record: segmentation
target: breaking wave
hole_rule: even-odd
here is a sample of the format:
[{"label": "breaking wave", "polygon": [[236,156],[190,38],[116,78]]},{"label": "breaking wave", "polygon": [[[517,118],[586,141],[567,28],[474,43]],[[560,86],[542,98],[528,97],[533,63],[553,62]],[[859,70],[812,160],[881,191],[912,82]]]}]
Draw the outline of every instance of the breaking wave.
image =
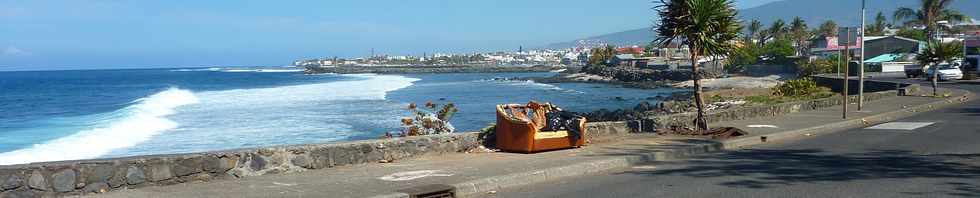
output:
[{"label": "breaking wave", "polygon": [[176,128],[179,124],[164,117],[175,113],[175,108],[182,106],[199,102],[198,98],[190,91],[175,88],[171,88],[137,100],[131,105],[119,110],[98,116],[110,120],[78,120],[82,122],[96,122],[105,123],[100,126],[29,147],[0,154],[0,165],[16,164],[49,161],[72,160],[93,158],[101,156],[115,149],[130,147],[148,140],[153,136],[163,131]]}]

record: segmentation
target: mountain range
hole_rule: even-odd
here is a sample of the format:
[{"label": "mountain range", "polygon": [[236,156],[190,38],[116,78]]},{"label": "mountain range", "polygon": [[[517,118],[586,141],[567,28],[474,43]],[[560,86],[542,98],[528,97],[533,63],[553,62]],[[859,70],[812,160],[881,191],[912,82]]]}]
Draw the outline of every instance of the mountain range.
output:
[{"label": "mountain range", "polygon": [[[828,20],[833,20],[840,26],[859,26],[861,21],[860,11],[861,7],[859,0],[783,0],[768,3],[755,7],[739,10],[739,17],[744,21],[755,19],[760,21],[766,26],[778,19],[782,19],[789,23],[794,17],[798,16],[807,22],[811,29],[817,27],[822,23]],[[573,41],[550,44],[542,48],[555,49],[570,48],[580,46],[591,46],[608,43],[620,46],[627,45],[644,45],[655,39],[651,26],[636,29],[591,37]],[[883,12],[892,23],[892,13],[900,7],[918,8],[920,0],[868,0],[867,9],[867,20],[870,24],[878,12]],[[957,0],[950,7],[974,18],[980,18],[980,0]]]}]

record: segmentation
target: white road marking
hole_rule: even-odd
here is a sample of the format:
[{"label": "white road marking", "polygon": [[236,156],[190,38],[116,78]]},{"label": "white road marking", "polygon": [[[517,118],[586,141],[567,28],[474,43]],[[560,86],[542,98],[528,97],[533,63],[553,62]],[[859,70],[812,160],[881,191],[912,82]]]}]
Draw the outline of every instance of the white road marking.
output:
[{"label": "white road marking", "polygon": [[779,128],[778,126],[770,125],[749,125],[746,127],[751,128]]},{"label": "white road marking", "polygon": [[889,130],[913,130],[935,124],[935,122],[889,122],[891,123],[886,123],[866,128],[866,129]]},{"label": "white road marking", "polygon": [[378,178],[386,181],[406,181],[418,179],[431,176],[440,177],[446,177],[453,176],[453,174],[440,174],[441,170],[422,170],[418,171],[401,172],[388,175]]}]

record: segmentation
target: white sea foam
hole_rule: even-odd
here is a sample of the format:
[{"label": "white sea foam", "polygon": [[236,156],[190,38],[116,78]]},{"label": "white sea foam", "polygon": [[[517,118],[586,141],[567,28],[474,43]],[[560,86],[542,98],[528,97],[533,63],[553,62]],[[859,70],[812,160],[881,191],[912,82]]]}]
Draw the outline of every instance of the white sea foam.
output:
[{"label": "white sea foam", "polygon": [[268,73],[286,73],[297,72],[301,72],[304,70],[298,69],[229,69],[225,70],[222,70],[222,72],[249,72]]},{"label": "white sea foam", "polygon": [[[372,123],[397,122],[397,109],[389,107],[374,107],[386,99],[388,92],[408,87],[420,79],[383,75],[342,75],[356,78],[351,80],[277,87],[196,92],[178,89],[170,89],[133,102],[131,106],[103,115],[88,116],[83,122],[101,123],[90,129],[26,148],[0,154],[0,165],[52,161],[86,159],[135,155],[191,152],[282,144],[290,144],[340,140],[355,135],[355,128],[343,120],[358,120]],[[364,115],[350,113],[365,111],[375,112]],[[380,101],[371,103],[358,103],[364,101]],[[395,112],[386,112],[390,108]]]},{"label": "white sea foam", "polygon": [[206,151],[259,146],[324,142],[342,140],[366,133],[378,132],[358,130],[357,126],[397,126],[398,120],[404,112],[402,104],[386,102],[387,94],[392,91],[411,86],[417,79],[398,76],[380,75],[337,75],[355,78],[342,81],[264,88],[207,91],[194,93],[201,99],[200,103],[181,107],[178,114],[168,117],[181,124],[180,128],[172,130],[134,147],[118,150],[106,155],[114,157],[134,155],[199,152]]},{"label": "white sea foam", "polygon": [[179,69],[171,70],[169,71],[176,72],[190,72],[207,71],[219,71],[223,68],[202,68],[200,69]]},{"label": "white sea foam", "polygon": [[197,97],[190,91],[173,88],[136,100],[133,104],[125,108],[110,113],[104,117],[116,118],[103,125],[92,129],[81,131],[75,134],[56,139],[27,148],[8,152],[0,153],[0,165],[15,164],[50,161],[85,159],[99,157],[113,150],[133,146],[148,140],[153,136],[163,131],[176,128],[179,124],[164,117],[175,113],[175,108],[182,106],[199,102]]}]

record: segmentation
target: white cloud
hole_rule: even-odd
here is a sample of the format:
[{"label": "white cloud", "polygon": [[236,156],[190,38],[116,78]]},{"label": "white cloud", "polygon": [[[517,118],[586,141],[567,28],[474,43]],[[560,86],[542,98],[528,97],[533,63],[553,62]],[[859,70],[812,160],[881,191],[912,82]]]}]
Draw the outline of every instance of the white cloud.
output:
[{"label": "white cloud", "polygon": [[9,46],[0,51],[0,55],[5,56],[28,56],[32,54],[28,52],[21,49],[17,48],[13,46]]}]

